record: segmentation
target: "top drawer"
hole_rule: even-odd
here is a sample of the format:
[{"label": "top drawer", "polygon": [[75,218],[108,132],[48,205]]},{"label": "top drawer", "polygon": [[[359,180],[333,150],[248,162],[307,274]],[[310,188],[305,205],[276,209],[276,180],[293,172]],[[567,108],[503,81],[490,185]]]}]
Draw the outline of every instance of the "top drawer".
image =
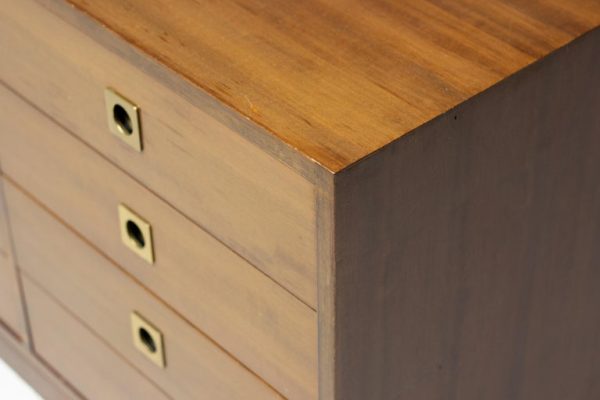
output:
[{"label": "top drawer", "polygon": [[[23,0],[0,9],[0,46],[11,55],[0,63],[0,78],[57,121],[207,230],[312,307],[316,309],[316,231],[315,190],[310,182],[171,90],[105,48],[55,15],[33,0]],[[112,87],[139,106],[143,133],[143,151],[139,153],[112,135],[108,128],[104,96],[105,87]]]}]

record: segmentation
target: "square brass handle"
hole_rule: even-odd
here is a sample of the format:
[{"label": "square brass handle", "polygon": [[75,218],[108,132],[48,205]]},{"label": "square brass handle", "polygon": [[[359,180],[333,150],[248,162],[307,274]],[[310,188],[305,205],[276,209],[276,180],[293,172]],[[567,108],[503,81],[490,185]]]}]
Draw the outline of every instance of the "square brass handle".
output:
[{"label": "square brass handle", "polygon": [[118,211],[121,239],[123,244],[150,264],[153,264],[155,258],[151,225],[141,217],[121,203],[118,207]]},{"label": "square brass handle", "polygon": [[162,368],[166,368],[166,362],[165,351],[162,334],[154,325],[149,322],[138,313],[135,311],[131,313],[131,327],[133,343],[136,349],[158,366]]},{"label": "square brass handle", "polygon": [[143,149],[139,107],[132,102],[121,95],[111,88],[105,89],[105,100],[106,112],[109,129],[113,134],[140,153]]}]

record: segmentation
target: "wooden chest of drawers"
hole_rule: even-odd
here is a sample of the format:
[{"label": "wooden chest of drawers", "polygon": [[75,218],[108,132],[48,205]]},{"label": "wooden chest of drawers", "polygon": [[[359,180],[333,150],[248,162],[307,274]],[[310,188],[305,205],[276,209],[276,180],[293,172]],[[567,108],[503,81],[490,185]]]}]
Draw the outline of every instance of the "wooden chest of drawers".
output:
[{"label": "wooden chest of drawers", "polygon": [[596,0],[458,1],[211,2],[202,0],[148,1],[21,0],[0,6],[0,44],[4,54],[0,67],[0,354],[47,398],[136,399],[449,399],[592,399],[600,397],[600,252],[600,4]]}]

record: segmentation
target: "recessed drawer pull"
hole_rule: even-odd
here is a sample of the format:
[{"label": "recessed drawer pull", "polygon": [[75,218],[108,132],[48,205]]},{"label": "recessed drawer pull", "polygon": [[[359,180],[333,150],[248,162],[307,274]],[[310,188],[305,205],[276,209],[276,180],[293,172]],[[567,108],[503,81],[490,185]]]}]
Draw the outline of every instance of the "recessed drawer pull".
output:
[{"label": "recessed drawer pull", "polygon": [[118,207],[119,222],[122,242],[131,250],[150,264],[154,264],[154,254],[151,225],[124,205],[120,204]]},{"label": "recessed drawer pull", "polygon": [[139,111],[139,107],[112,89],[108,87],[105,91],[105,100],[108,125],[111,132],[130,146],[139,152],[143,149],[141,133],[141,128]]},{"label": "recessed drawer pull", "polygon": [[138,350],[154,363],[162,368],[166,367],[166,362],[163,339],[163,336],[161,332],[149,322],[136,312],[131,312],[131,319],[132,337],[135,348]]}]

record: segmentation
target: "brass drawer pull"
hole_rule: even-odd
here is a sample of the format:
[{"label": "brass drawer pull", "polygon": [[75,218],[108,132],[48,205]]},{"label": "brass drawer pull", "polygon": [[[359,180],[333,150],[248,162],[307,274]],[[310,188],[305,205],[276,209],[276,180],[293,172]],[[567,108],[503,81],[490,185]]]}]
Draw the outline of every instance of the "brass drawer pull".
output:
[{"label": "brass drawer pull", "polygon": [[139,107],[112,89],[108,87],[105,91],[105,101],[108,125],[111,132],[130,146],[139,152],[143,149],[141,133],[141,129]]},{"label": "brass drawer pull", "polygon": [[120,204],[118,207],[119,222],[122,242],[131,250],[150,264],[154,264],[154,252],[151,225],[124,205]]},{"label": "brass drawer pull", "polygon": [[149,322],[136,312],[131,312],[131,325],[133,342],[136,349],[157,365],[163,369],[166,365],[166,360],[162,333]]}]

